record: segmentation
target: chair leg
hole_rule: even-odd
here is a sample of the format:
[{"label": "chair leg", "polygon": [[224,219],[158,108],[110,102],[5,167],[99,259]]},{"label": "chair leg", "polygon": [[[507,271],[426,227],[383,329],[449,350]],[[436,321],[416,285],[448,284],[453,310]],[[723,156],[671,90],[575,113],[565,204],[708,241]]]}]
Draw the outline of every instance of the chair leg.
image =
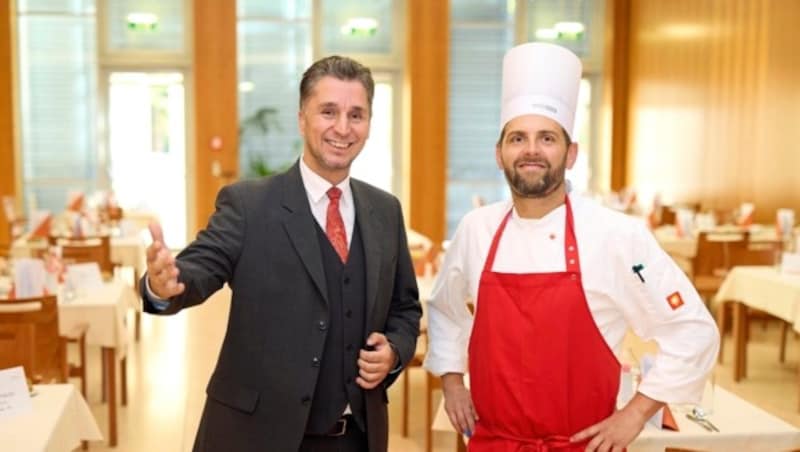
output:
[{"label": "chair leg", "polygon": [[107,364],[106,362],[107,358],[105,353],[102,350],[101,353],[102,380],[101,385],[102,389],[101,394],[101,402],[105,403],[107,399],[107,384],[108,380],[107,371]]},{"label": "chair leg", "polygon": [[85,334],[79,341],[80,365],[81,392],[85,399],[87,399],[87,380],[86,382],[87,374],[87,363],[85,343]]},{"label": "chair leg", "polygon": [[721,364],[723,363],[724,347],[724,337],[727,326],[728,319],[727,318],[727,311],[726,307],[728,303],[724,301],[719,304],[717,312],[717,318],[718,328],[720,336],[719,350],[718,357],[718,363]]},{"label": "chair leg", "polygon": [[409,368],[403,369],[403,415],[401,433],[403,437],[408,437],[409,404],[409,394],[410,392],[409,387],[410,383]]},{"label": "chair leg", "polygon": [[785,363],[786,345],[787,337],[788,335],[789,323],[785,321],[781,321],[781,334],[779,354],[779,360],[781,363]]},{"label": "chair leg", "polygon": [[425,452],[432,452],[433,431],[432,428],[432,393],[434,385],[432,379],[438,378],[427,372],[426,371],[425,388],[426,399],[425,402],[425,426],[424,430],[425,434]]},{"label": "chair leg", "polygon": [[140,334],[141,326],[141,313],[138,309],[137,311],[136,309],[135,314],[134,336],[136,342],[139,342],[141,333]]},{"label": "chair leg", "polygon": [[122,406],[127,406],[127,397],[128,393],[127,388],[127,357],[123,357],[120,363],[120,368],[121,376],[120,374],[121,384],[121,402]]}]

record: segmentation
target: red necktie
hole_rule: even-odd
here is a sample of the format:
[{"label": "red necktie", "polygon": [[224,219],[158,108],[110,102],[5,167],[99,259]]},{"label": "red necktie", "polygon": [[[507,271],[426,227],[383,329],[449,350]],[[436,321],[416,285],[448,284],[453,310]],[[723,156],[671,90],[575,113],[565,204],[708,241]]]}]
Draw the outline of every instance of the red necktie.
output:
[{"label": "red necktie", "polygon": [[326,225],[325,230],[328,238],[343,263],[347,262],[348,252],[347,239],[346,232],[343,220],[339,210],[339,201],[342,193],[340,189],[336,187],[332,187],[326,192],[329,199],[329,203],[327,208]]}]

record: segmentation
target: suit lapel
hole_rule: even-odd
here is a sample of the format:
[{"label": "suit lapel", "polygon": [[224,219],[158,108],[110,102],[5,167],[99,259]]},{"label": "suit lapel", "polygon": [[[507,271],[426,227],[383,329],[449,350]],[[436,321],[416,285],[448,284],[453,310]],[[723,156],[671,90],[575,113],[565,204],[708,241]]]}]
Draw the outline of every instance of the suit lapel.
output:
[{"label": "suit lapel", "polygon": [[360,230],[364,251],[366,274],[366,321],[367,333],[370,333],[371,317],[376,300],[377,290],[380,274],[382,255],[382,249],[379,237],[379,232],[382,228],[378,216],[373,207],[367,192],[359,181],[351,180],[351,184],[356,212],[356,220]]},{"label": "suit lapel", "polygon": [[328,303],[326,282],[319,243],[314,225],[315,220],[311,212],[307,195],[303,185],[298,162],[284,174],[285,181],[283,187],[282,205],[288,212],[283,221],[284,227],[295,249],[324,300]]}]

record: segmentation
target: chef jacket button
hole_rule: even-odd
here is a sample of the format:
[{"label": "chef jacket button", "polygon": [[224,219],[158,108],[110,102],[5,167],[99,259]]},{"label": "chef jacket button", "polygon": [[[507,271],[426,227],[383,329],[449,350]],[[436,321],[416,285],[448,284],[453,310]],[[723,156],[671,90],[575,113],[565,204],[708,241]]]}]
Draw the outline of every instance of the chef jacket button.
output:
[{"label": "chef jacket button", "polygon": [[320,359],[317,357],[313,357],[312,360],[312,366],[315,367],[319,367],[320,363]]},{"label": "chef jacket button", "polygon": [[568,251],[572,252],[573,250],[574,252],[574,246],[570,245],[568,248]]},{"label": "chef jacket button", "polygon": [[576,280],[577,278],[578,277],[574,274],[572,274],[571,277],[572,280]]},{"label": "chef jacket button", "polygon": [[318,325],[319,329],[323,331],[327,329],[327,325],[325,321],[319,321]]},{"label": "chef jacket button", "polygon": [[575,264],[575,260],[573,259],[569,259],[569,264],[571,265]]},{"label": "chef jacket button", "polygon": [[311,397],[309,395],[305,395],[301,398],[301,402],[303,405],[307,405],[311,401]]}]

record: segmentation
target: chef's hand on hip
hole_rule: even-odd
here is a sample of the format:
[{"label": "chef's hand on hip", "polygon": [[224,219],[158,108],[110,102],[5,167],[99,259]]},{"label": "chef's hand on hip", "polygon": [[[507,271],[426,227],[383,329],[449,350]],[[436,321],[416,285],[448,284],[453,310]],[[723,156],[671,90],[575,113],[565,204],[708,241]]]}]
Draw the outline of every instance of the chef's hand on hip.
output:
[{"label": "chef's hand on hip", "polygon": [[591,426],[572,436],[571,442],[579,442],[589,439],[585,452],[622,452],[642,431],[647,420],[655,414],[664,404],[638,392],[631,401],[621,410],[616,411],[612,415],[600,422]]},{"label": "chef's hand on hip", "polygon": [[447,373],[442,376],[442,382],[445,405],[445,409],[452,425],[459,432],[470,438],[474,431],[475,424],[478,420],[478,416],[474,408],[470,392],[465,386],[463,380],[463,374],[457,373]]},{"label": "chef's hand on hip", "polygon": [[165,300],[181,293],[185,290],[185,284],[178,282],[179,270],[175,263],[174,257],[164,242],[162,229],[159,223],[153,222],[149,227],[153,242],[147,249],[147,277],[150,290],[158,297]]},{"label": "chef's hand on hip", "polygon": [[377,332],[373,332],[368,337],[366,343],[366,347],[360,350],[358,361],[359,375],[356,379],[357,384],[364,389],[372,389],[382,382],[393,368],[397,361],[397,357],[386,336]]}]

